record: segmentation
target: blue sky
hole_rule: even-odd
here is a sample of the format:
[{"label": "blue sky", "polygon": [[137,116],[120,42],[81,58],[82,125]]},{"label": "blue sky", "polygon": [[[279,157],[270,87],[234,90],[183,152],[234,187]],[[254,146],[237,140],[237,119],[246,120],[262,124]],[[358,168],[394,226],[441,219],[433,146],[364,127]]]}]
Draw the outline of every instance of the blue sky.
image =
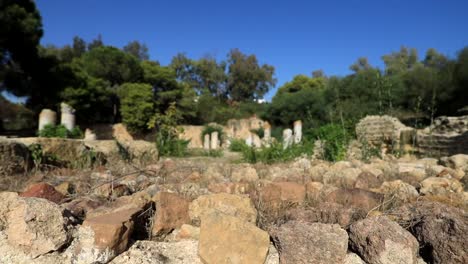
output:
[{"label": "blue sky", "polygon": [[[417,48],[421,59],[427,49],[432,47],[443,53],[452,57],[468,43],[468,0],[427,0],[423,1],[399,0],[330,0],[326,1],[298,0],[239,0],[235,1],[209,0],[181,0],[177,1],[143,0],[136,1],[122,0],[36,0],[37,5],[41,13],[45,33],[41,43],[61,46],[71,43],[73,36],[77,35],[89,41],[101,33],[105,43],[120,47],[132,40],[139,40],[148,46],[151,59],[159,61],[166,66],[176,53],[185,52],[190,58],[197,58],[209,54],[223,60],[230,48],[238,48],[245,53],[256,55],[260,62],[276,66],[277,87],[298,74],[309,74],[314,70],[322,68],[327,75],[345,75],[349,73],[348,67],[360,56],[366,56],[372,64],[382,67],[381,56],[397,50],[403,45]],[[270,98],[275,93],[276,88],[265,97]]]}]

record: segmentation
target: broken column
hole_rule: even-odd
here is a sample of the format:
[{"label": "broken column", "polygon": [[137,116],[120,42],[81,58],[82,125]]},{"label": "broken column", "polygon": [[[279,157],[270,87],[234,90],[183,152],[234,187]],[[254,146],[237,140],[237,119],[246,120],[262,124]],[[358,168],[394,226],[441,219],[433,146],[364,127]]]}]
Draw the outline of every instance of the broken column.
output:
[{"label": "broken column", "polygon": [[55,125],[56,121],[56,112],[49,109],[43,109],[39,115],[39,131],[43,129],[46,125]]},{"label": "broken column", "polygon": [[84,138],[85,141],[92,141],[97,139],[97,138],[96,134],[90,129],[88,127],[85,131]]},{"label": "broken column", "polygon": [[264,134],[263,140],[267,142],[269,142],[271,139],[271,125],[267,122],[265,122],[263,126]]},{"label": "broken column", "polygon": [[293,133],[291,129],[284,129],[283,132],[283,149],[285,149],[292,145],[293,141],[293,137],[292,133]]},{"label": "broken column", "polygon": [[204,143],[204,148],[205,150],[209,150],[210,148],[210,136],[209,134],[205,134],[204,136],[204,140],[203,145]]},{"label": "broken column", "polygon": [[261,141],[260,137],[255,133],[251,133],[252,143],[255,148],[260,148],[262,144]]},{"label": "broken column", "polygon": [[212,150],[216,150],[217,149],[219,145],[219,141],[218,137],[219,133],[216,131],[215,131],[211,133],[211,148]]},{"label": "broken column", "polygon": [[69,105],[65,103],[61,103],[61,124],[65,126],[68,130],[72,130],[74,128],[75,124],[75,109],[74,109]]},{"label": "broken column", "polygon": [[245,140],[246,145],[250,147],[254,146],[253,145],[253,139],[252,134],[251,132]]},{"label": "broken column", "polygon": [[302,138],[302,122],[301,120],[297,120],[296,122],[295,120],[293,127],[294,125],[294,143],[297,144],[301,142]]}]

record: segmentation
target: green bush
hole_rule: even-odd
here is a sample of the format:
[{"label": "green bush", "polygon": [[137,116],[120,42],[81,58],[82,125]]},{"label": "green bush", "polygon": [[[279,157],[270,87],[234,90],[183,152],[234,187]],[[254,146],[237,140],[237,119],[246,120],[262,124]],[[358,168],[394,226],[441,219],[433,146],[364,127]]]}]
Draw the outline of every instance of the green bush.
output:
[{"label": "green bush", "polygon": [[305,140],[299,144],[294,144],[288,148],[284,149],[282,143],[274,143],[269,147],[264,147],[257,149],[248,146],[243,148],[242,153],[244,161],[251,163],[263,162],[269,164],[277,162],[283,162],[290,161],[296,158],[304,155],[309,156],[313,155],[313,150],[314,144],[310,141]]},{"label": "green bush", "polygon": [[64,125],[60,124],[61,125],[54,125],[48,124],[50,125],[45,125],[43,129],[38,132],[39,137],[45,137],[49,138],[53,137],[62,138],[73,138],[78,139],[83,137],[83,133],[79,127],[78,126],[74,127],[71,131],[67,129]]},{"label": "green bush", "polygon": [[352,137],[351,133],[349,132],[341,126],[333,124],[329,124],[321,127],[312,131],[311,133],[313,137],[324,142],[324,159],[331,161],[339,161],[345,159],[348,144]]},{"label": "green bush", "polygon": [[151,129],[155,128],[157,132],[156,137],[156,144],[158,148],[159,154],[162,156],[186,156],[188,147],[190,140],[183,140],[178,138],[179,134],[183,132],[183,129],[178,126],[182,119],[182,114],[177,108],[175,103],[171,103],[167,110],[163,113],[165,114],[157,113],[152,117],[148,123],[148,128]]},{"label": "green bush", "polygon": [[232,139],[230,143],[229,150],[235,152],[241,152],[246,148],[248,148],[248,146],[245,142],[244,140],[238,139]]}]

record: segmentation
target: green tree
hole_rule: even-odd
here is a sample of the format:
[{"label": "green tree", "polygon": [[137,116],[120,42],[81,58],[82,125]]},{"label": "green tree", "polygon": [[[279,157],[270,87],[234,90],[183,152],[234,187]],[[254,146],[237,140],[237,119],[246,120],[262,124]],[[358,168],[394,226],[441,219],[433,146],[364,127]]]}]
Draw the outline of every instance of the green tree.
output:
[{"label": "green tree", "polygon": [[283,86],[279,88],[270,105],[266,116],[268,120],[276,125],[283,126],[289,126],[296,120],[303,120],[305,129],[317,126],[324,122],[327,117],[324,98],[325,86],[326,82],[324,78],[313,78],[303,75],[296,75],[291,82],[287,82]]},{"label": "green tree", "polygon": [[151,85],[147,84],[137,83],[125,83],[119,87],[118,93],[120,98],[121,107],[120,109],[123,123],[127,126],[130,130],[135,132],[140,131],[147,129],[147,125],[154,113],[153,91]]},{"label": "green tree", "polygon": [[409,48],[402,46],[398,52],[393,52],[390,54],[382,56],[382,60],[384,61],[386,67],[385,72],[390,75],[402,73],[410,69],[415,66],[418,62],[418,56],[416,48]]},{"label": "green tree", "polygon": [[148,49],[146,45],[141,43],[137,41],[132,41],[127,44],[127,45],[123,47],[123,51],[133,56],[142,61],[147,60],[149,60],[149,56]]},{"label": "green tree", "polygon": [[88,44],[88,50],[92,50],[96,48],[103,47],[104,45],[102,38],[102,36],[101,34],[97,34],[99,35]]},{"label": "green tree", "polygon": [[111,86],[118,85],[128,82],[137,82],[142,80],[143,74],[142,68],[136,58],[114,47],[108,46],[99,47],[93,48],[82,57],[82,66],[89,75],[97,78],[101,78],[108,81]]},{"label": "green tree", "polygon": [[350,66],[350,70],[351,70],[354,72],[358,72],[364,70],[368,70],[372,69],[372,67],[368,61],[369,60],[365,57],[360,57],[355,63]]},{"label": "green tree", "polygon": [[232,49],[228,55],[228,67],[227,90],[229,95],[232,100],[239,101],[261,99],[265,93],[266,93],[276,84],[276,80],[274,77],[274,67],[266,64],[260,66],[255,55],[246,55],[237,49]]}]

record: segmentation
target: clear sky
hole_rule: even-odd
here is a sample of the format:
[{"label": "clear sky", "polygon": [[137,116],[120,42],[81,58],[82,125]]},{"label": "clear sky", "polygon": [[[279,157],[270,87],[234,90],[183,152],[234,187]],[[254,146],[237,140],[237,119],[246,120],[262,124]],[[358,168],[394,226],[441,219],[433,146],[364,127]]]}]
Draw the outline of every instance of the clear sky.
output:
[{"label": "clear sky", "polygon": [[[348,67],[360,56],[367,56],[371,64],[382,67],[381,56],[397,50],[403,45],[417,48],[421,59],[427,49],[432,47],[443,53],[452,57],[462,48],[468,44],[468,0],[332,0],[324,1],[302,0],[238,0],[234,1],[212,0],[82,0],[78,1],[64,0],[35,0],[42,16],[45,33],[41,44],[69,45],[76,34],[88,42],[101,33],[105,44],[121,47],[133,40],[139,40],[148,46],[151,59],[159,61],[166,66],[176,53],[185,52],[190,58],[197,58],[209,54],[223,60],[230,48],[239,48],[242,52],[256,55],[260,62],[273,65],[276,69],[277,87],[298,74],[310,74],[313,70],[323,69],[326,75],[345,75],[349,73]],[[268,100],[275,93],[275,89],[267,95]]]}]

